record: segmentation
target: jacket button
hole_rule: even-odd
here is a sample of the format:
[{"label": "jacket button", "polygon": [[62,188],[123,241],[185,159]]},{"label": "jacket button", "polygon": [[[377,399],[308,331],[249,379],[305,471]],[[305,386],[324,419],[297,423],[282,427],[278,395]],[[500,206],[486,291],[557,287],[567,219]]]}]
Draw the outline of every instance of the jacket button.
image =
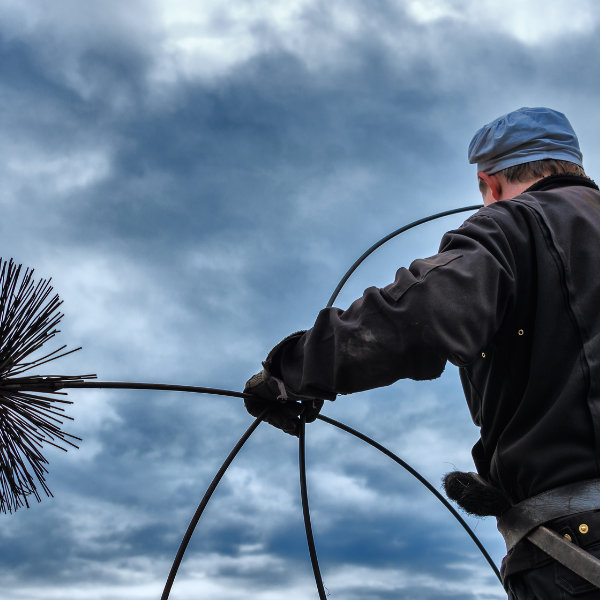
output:
[{"label": "jacket button", "polygon": [[572,540],[572,539],[570,535],[568,534],[564,534],[564,538],[566,538],[570,543]]},{"label": "jacket button", "polygon": [[518,331],[518,335],[522,336],[523,334],[524,336],[524,331],[525,330],[521,329]]},{"label": "jacket button", "polygon": [[581,524],[579,527],[579,531],[583,534],[585,534],[587,533],[589,529],[587,525],[585,524]]},{"label": "jacket button", "polygon": [[482,358],[485,358],[486,354],[485,356],[485,353],[482,352]]}]

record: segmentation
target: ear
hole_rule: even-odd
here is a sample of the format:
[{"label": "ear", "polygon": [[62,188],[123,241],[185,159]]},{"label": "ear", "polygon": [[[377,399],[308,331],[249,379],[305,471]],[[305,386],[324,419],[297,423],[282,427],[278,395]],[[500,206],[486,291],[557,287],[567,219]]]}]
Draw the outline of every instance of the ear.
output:
[{"label": "ear", "polygon": [[487,185],[489,189],[494,202],[500,200],[502,193],[502,185],[499,177],[494,174],[490,175],[484,172],[478,172],[477,174],[478,178],[484,181]]}]

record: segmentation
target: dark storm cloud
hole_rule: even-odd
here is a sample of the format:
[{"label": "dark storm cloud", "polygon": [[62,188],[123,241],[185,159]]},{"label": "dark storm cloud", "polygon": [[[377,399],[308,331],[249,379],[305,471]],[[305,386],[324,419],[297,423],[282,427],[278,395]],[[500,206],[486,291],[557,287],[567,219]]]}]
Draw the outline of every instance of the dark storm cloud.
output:
[{"label": "dark storm cloud", "polygon": [[[61,370],[98,372],[102,379],[136,379],[241,388],[271,346],[290,331],[309,326],[349,264],[379,237],[411,220],[436,211],[478,202],[473,169],[465,166],[466,145],[476,127],[520,105],[550,104],[566,112],[581,135],[584,154],[594,156],[597,122],[590,106],[598,86],[597,41],[593,33],[529,46],[509,35],[448,18],[420,24],[393,3],[354,3],[351,8],[364,25],[352,34],[337,34],[331,11],[322,4],[303,14],[317,38],[328,35],[339,42],[323,65],[282,43],[273,24],[263,23],[262,36],[272,44],[210,78],[176,76],[161,85],[153,74],[160,52],[160,30],[151,11],[146,39],[141,21],[111,4],[87,39],[74,14],[63,23],[55,16],[18,35],[5,31],[0,46],[1,155],[4,256],[12,255],[51,276],[66,302],[65,341],[86,347],[83,354],[66,360]],[[156,598],[187,522],[216,470],[250,421],[238,400],[127,393],[69,394],[77,403],[69,430],[84,438],[81,450],[62,456],[52,450],[49,481],[56,498],[1,520],[2,571],[11,599],[23,590],[40,599],[49,590],[69,590],[70,597],[85,597],[78,585],[102,586],[102,594],[126,599],[135,593],[122,582],[142,577]],[[502,597],[470,540],[424,490],[387,460],[346,435],[318,423],[309,429],[309,481],[316,537],[327,586],[347,598]],[[263,426],[250,441],[217,491],[189,551],[179,588],[182,597],[194,597],[204,586],[215,585],[214,598],[235,598],[249,588],[257,595],[291,585],[290,599],[313,593],[300,513],[295,440]],[[325,411],[386,443],[437,484],[445,471],[472,468],[468,451],[477,438],[452,369],[439,381],[422,385],[411,382],[327,404]],[[407,235],[373,257],[356,275],[339,304],[344,306],[367,285],[383,285],[416,256],[435,252],[441,231],[462,221],[458,218]],[[503,547],[486,521],[477,530],[499,560]],[[215,36],[227,27],[226,19],[215,22]],[[365,574],[354,580],[345,569]],[[200,571],[209,578],[193,582]]]}]

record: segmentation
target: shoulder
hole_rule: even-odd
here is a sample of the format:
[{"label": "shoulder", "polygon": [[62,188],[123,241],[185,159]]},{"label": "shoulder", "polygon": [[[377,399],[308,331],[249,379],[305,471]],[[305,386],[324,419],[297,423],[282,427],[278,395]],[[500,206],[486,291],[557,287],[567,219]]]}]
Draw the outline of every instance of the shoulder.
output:
[{"label": "shoulder", "polygon": [[532,218],[531,212],[536,209],[537,199],[531,194],[527,195],[520,195],[513,199],[498,201],[488,206],[482,208],[466,220],[465,223],[483,224],[490,221],[497,226],[502,228],[514,223]]},{"label": "shoulder", "polygon": [[454,237],[467,237],[480,240],[490,237],[506,237],[509,231],[513,229],[517,223],[522,222],[528,218],[523,213],[529,210],[528,209],[510,200],[503,200],[482,208],[465,220],[460,227],[447,233],[445,237],[449,236]]},{"label": "shoulder", "polygon": [[524,257],[530,252],[531,240],[531,230],[534,219],[529,208],[511,200],[503,200],[481,209],[471,216],[457,229],[447,232],[442,239],[439,252],[446,252],[452,250],[469,253],[475,259],[479,257],[492,257],[497,263],[507,267],[516,263],[516,256]]},{"label": "shoulder", "polygon": [[544,211],[538,200],[533,194],[527,194],[508,200],[501,200],[481,209],[464,222],[462,227],[471,230],[481,230],[488,235],[497,237],[501,236],[507,239],[511,246],[526,244],[530,238],[533,229],[539,226],[540,215]]}]

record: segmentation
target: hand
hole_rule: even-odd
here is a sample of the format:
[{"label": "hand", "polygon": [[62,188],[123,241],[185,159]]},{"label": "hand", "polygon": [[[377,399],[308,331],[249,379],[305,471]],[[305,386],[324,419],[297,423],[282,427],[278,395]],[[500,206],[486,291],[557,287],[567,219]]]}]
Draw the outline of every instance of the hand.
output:
[{"label": "hand", "polygon": [[244,393],[251,394],[256,398],[245,398],[244,400],[247,411],[254,417],[258,417],[266,407],[269,411],[263,420],[291,435],[299,436],[300,415],[306,414],[306,422],[313,422],[317,417],[323,405],[323,400],[299,395],[285,387],[282,381],[273,376],[266,368],[246,382]]}]

